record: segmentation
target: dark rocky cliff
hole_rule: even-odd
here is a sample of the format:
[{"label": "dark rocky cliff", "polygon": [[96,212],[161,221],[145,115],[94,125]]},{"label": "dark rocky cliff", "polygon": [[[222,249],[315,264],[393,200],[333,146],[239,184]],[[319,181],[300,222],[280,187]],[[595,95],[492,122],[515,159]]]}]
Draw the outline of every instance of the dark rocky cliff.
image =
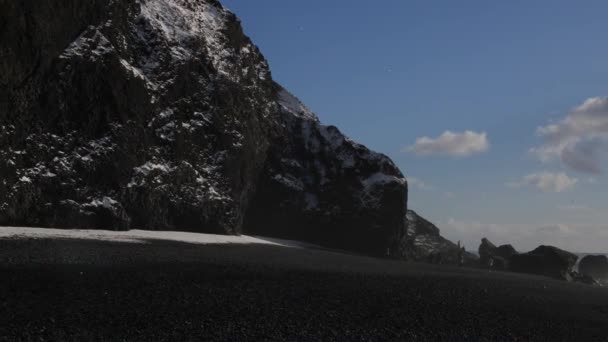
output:
[{"label": "dark rocky cliff", "polygon": [[336,127],[326,127],[291,94],[273,81],[267,63],[258,49],[242,31],[239,20],[216,1],[170,0],[19,1],[0,0],[0,225],[126,229],[181,230],[229,234],[250,233],[301,239],[330,246],[374,254],[400,254],[397,239],[404,233],[408,183],[390,159],[348,139]]}]

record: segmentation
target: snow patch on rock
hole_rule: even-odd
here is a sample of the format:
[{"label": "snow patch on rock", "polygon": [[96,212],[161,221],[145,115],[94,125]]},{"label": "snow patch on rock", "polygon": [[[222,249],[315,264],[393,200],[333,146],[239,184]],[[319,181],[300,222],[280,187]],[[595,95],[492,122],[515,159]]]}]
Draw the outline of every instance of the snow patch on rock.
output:
[{"label": "snow patch on rock", "polygon": [[379,172],[372,175],[366,179],[362,181],[362,185],[363,184],[366,190],[370,190],[374,187],[379,185],[383,185],[391,183],[397,183],[401,185],[407,184],[405,178],[401,178],[383,173]]},{"label": "snow patch on rock", "polygon": [[284,175],[278,174],[273,177],[275,181],[280,183],[287,187],[297,191],[303,191],[304,189],[304,184],[298,179],[290,175]]},{"label": "snow patch on rock", "polygon": [[163,173],[167,173],[172,171],[174,169],[168,164],[164,164],[156,163],[149,161],[144,164],[138,167],[134,168],[134,171],[137,173],[142,174],[146,176],[152,172],[153,171],[158,171]]},{"label": "snow patch on rock", "polygon": [[[193,47],[199,39],[205,39],[214,67],[222,73],[228,74],[226,66],[226,59],[232,54],[225,46],[222,32],[225,28],[225,12],[208,3],[186,0],[146,0],[141,2],[141,15],[170,44],[170,52],[175,61],[180,61],[191,59],[196,51]],[[149,67],[153,67],[155,63],[150,63]],[[139,37],[147,37],[144,33]]]},{"label": "snow patch on rock", "polygon": [[84,33],[73,42],[70,45],[59,58],[62,59],[68,59],[77,56],[84,57],[88,56],[90,61],[95,61],[100,58],[113,52],[114,52],[114,48],[109,40],[103,35],[99,29],[91,25]]},{"label": "snow patch on rock", "polygon": [[304,105],[301,101],[288,91],[282,88],[278,93],[278,103],[283,110],[288,113],[297,117],[312,120],[318,122],[318,117]]},{"label": "snow patch on rock", "polygon": [[85,204],[85,206],[97,207],[101,207],[112,210],[120,203],[110,197],[104,196],[106,197],[104,197],[100,199],[95,199],[93,200],[89,203]]}]

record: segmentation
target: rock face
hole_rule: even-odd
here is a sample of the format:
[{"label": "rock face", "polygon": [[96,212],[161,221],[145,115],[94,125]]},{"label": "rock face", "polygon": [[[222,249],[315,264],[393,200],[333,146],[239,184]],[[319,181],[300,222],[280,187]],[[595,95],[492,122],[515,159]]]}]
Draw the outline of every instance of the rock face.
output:
[{"label": "rock face", "polygon": [[180,230],[228,234],[251,233],[301,239],[335,247],[382,255],[390,246],[395,254],[396,239],[405,228],[404,218],[407,206],[407,183],[398,168],[385,156],[373,152],[343,136],[337,128],[322,126],[316,116],[273,80],[266,61],[258,49],[243,32],[238,19],[214,0],[156,0],[124,1],[102,0],[80,1],[75,0],[23,1],[0,0],[0,160],[0,225],[125,229]]},{"label": "rock face", "polygon": [[578,266],[579,272],[583,275],[591,277],[596,280],[602,283],[608,283],[608,258],[604,255],[588,255],[583,257]]},{"label": "rock face", "polygon": [[518,253],[512,245],[502,245],[497,247],[491,242],[487,238],[483,238],[478,250],[480,259],[480,263],[482,267],[487,267],[498,270],[507,270],[509,267],[509,262],[510,258]]},{"label": "rock face", "polygon": [[394,213],[404,214],[407,203],[407,185],[401,173],[387,157],[373,152],[342,135],[336,127],[321,125],[316,117],[285,89],[278,93],[281,116],[280,132],[272,142],[257,191],[249,208],[246,218],[245,230],[256,234],[305,240],[351,250],[378,255],[389,254],[396,255],[395,241],[403,227],[403,216],[399,217]]},{"label": "rock face", "polygon": [[446,239],[440,235],[440,230],[432,223],[420,216],[414,210],[407,210],[406,223],[407,228],[405,233],[402,237],[402,246],[400,249],[406,252],[405,257],[409,260],[430,262],[434,263],[438,262],[448,264],[458,264],[463,263],[469,265],[476,264],[477,258],[472,254],[464,251],[464,246],[460,246]]},{"label": "rock face", "polygon": [[541,246],[530,252],[526,253],[513,255],[509,260],[509,270],[514,272],[536,274],[564,280],[572,280],[571,274],[578,258],[575,254],[550,246]]}]

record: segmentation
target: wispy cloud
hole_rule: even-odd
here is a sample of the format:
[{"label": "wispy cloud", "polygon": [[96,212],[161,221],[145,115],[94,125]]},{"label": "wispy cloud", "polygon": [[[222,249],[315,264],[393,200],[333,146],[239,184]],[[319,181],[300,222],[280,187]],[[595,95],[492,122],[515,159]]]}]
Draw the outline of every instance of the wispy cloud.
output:
[{"label": "wispy cloud", "polygon": [[507,186],[514,187],[533,186],[545,192],[561,192],[569,189],[575,186],[580,181],[576,178],[572,178],[562,172],[556,173],[544,171],[544,172],[534,173],[524,176],[521,180],[507,183]]},{"label": "wispy cloud", "polygon": [[590,97],[578,106],[572,109],[561,121],[537,128],[537,134],[545,141],[542,145],[531,149],[530,152],[536,155],[543,161],[558,159],[565,165],[574,170],[588,173],[597,174],[602,172],[602,160],[608,153],[608,97]]},{"label": "wispy cloud", "polygon": [[558,205],[558,207],[557,207],[560,211],[567,212],[575,212],[588,213],[593,212],[596,210],[586,205],[572,204],[566,204],[564,205]]},{"label": "wispy cloud", "polygon": [[443,192],[443,197],[446,199],[452,199],[456,197],[456,195],[452,192],[447,191],[449,192]]},{"label": "wispy cloud", "polygon": [[434,189],[434,186],[428,184],[422,180],[418,178],[414,177],[407,177],[408,184],[411,186],[421,190],[430,190]]},{"label": "wispy cloud", "polygon": [[436,138],[431,138],[426,136],[417,138],[415,144],[405,148],[403,152],[410,152],[419,155],[446,155],[450,156],[463,157],[487,151],[490,147],[486,132],[477,133],[473,131],[468,130],[461,133],[446,131]]}]

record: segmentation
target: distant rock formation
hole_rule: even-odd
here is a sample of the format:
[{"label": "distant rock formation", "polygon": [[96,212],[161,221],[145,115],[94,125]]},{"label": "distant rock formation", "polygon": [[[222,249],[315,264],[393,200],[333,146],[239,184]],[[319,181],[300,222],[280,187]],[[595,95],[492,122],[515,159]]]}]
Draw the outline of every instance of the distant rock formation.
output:
[{"label": "distant rock formation", "polygon": [[568,252],[552,246],[541,246],[530,252],[513,255],[509,260],[509,270],[515,272],[542,275],[556,279],[573,281],[571,274],[578,258],[575,254]]},{"label": "distant rock formation", "polygon": [[480,263],[483,267],[487,267],[492,269],[501,270],[505,270],[509,269],[509,261],[512,256],[518,254],[518,253],[512,245],[502,245],[497,247],[491,242],[487,238],[483,238],[478,250],[479,255],[480,259]]},{"label": "distant rock formation", "polygon": [[608,284],[608,258],[604,255],[588,255],[583,257],[578,266],[579,273],[593,278],[598,281],[602,283]]},{"label": "distant rock formation", "polygon": [[59,227],[71,228],[177,230],[226,234],[261,234],[310,241],[321,245],[377,255],[400,255],[399,237],[406,228],[407,182],[392,160],[348,139],[335,127],[323,125],[301,102],[273,80],[268,64],[258,48],[243,32],[238,18],[215,0],[94,0],[0,1],[0,158],[0,225]]},{"label": "distant rock formation", "polygon": [[[518,253],[512,245],[502,245],[497,247],[491,242],[487,238],[483,238],[479,247],[479,265],[484,268],[494,270],[507,271],[540,275],[562,280],[578,282],[589,284],[597,284],[595,278],[584,272],[575,272],[574,267],[579,258],[574,254],[552,246],[541,246],[530,252],[526,253]],[[601,264],[594,260],[594,264]]]},{"label": "distant rock formation", "polygon": [[461,246],[450,241],[441,236],[439,228],[412,210],[408,210],[406,217],[406,230],[401,240],[402,247],[399,249],[405,251],[404,257],[408,260],[430,262],[435,263],[472,265],[476,264],[478,258],[474,255],[465,251],[465,246]]}]

